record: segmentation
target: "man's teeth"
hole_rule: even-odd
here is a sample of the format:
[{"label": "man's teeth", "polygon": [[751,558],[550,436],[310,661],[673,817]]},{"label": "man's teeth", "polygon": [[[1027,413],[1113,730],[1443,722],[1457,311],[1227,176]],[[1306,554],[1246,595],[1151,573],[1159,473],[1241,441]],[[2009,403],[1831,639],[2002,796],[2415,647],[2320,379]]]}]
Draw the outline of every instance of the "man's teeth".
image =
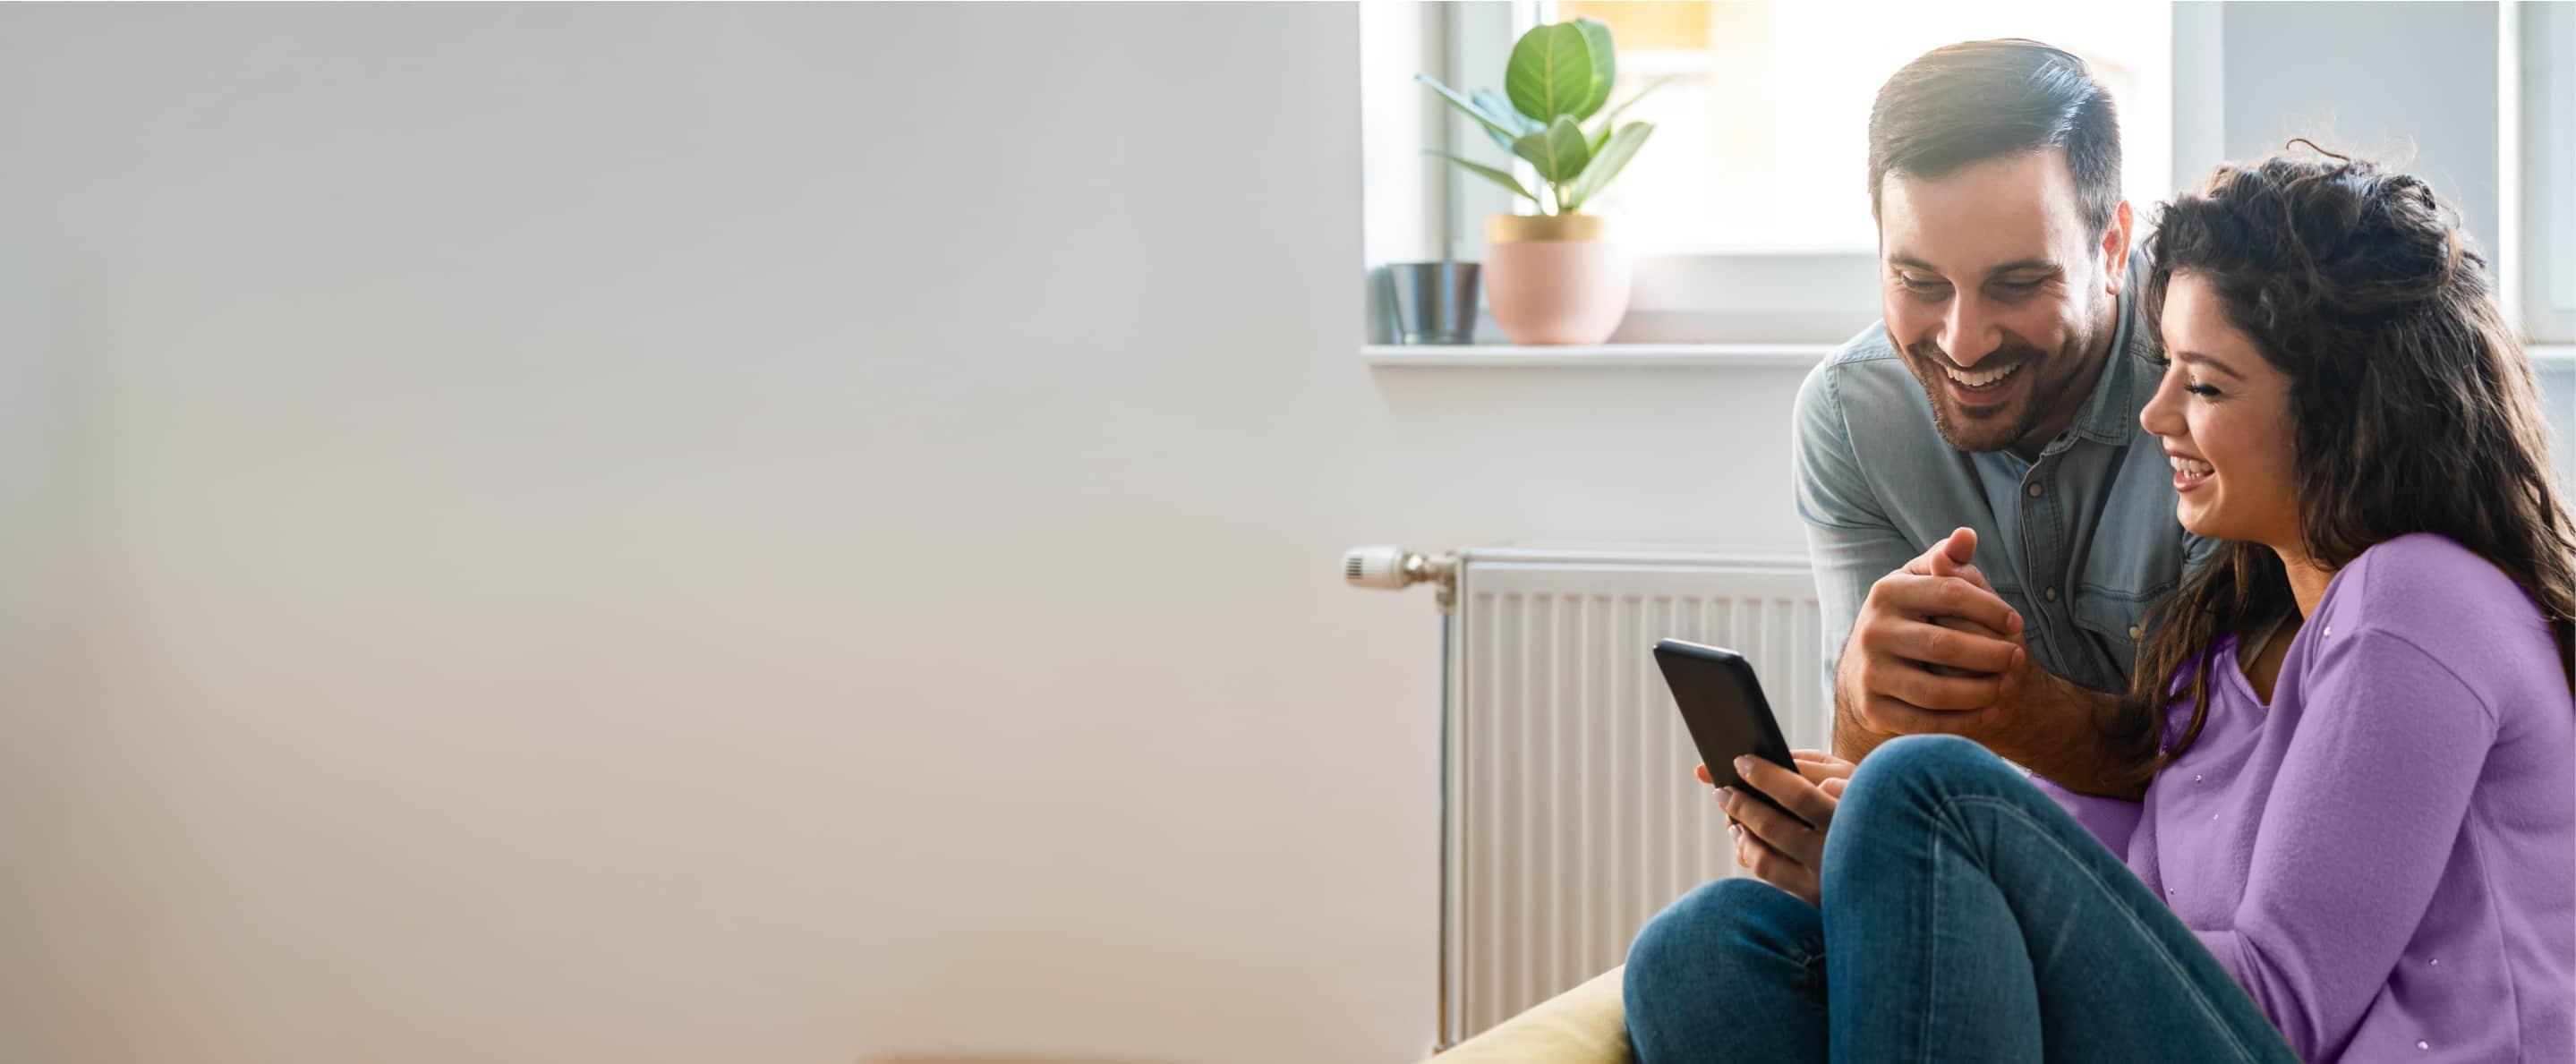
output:
[{"label": "man's teeth", "polygon": [[1951,379],[1971,388],[1979,388],[1991,386],[2010,376],[2020,368],[2021,364],[2017,362],[2010,366],[1998,369],[1981,372],[1970,371],[1944,366],[1944,370]]},{"label": "man's teeth", "polygon": [[2194,477],[2206,477],[2214,474],[2214,467],[2205,462],[2169,455],[2170,464],[2175,471]]}]

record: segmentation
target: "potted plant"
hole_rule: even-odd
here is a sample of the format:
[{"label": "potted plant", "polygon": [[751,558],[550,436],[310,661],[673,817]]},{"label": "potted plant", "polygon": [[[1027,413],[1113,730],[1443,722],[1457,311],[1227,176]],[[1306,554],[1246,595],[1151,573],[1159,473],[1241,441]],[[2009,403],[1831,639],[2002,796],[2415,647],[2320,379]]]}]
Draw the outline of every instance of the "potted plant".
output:
[{"label": "potted plant", "polygon": [[1629,259],[1610,238],[1605,218],[1582,213],[1582,206],[1620,172],[1653,131],[1648,122],[1617,123],[1618,116],[1661,81],[1603,114],[1616,75],[1612,36],[1608,25],[1589,18],[1531,28],[1513,47],[1501,93],[1481,88],[1467,98],[1425,74],[1416,77],[1485,129],[1495,142],[1536,170],[1539,192],[1533,193],[1510,172],[1442,152],[1452,162],[1534,204],[1538,214],[1497,214],[1486,218],[1487,251],[1482,270],[1487,297],[1497,323],[1518,344],[1597,344],[1607,339],[1625,315],[1630,287]]}]

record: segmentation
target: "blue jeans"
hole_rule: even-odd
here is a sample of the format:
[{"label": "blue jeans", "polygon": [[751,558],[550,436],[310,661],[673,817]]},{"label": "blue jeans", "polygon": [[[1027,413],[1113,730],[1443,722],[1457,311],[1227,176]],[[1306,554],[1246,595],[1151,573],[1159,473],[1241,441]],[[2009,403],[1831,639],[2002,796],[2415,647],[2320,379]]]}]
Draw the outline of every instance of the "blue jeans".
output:
[{"label": "blue jeans", "polygon": [[1656,916],[1634,942],[1624,980],[1628,1030],[1643,1064],[1688,1061],[2297,1061],[2260,1008],[2142,881],[2018,771],[1974,742],[1944,735],[1897,738],[1871,753],[1854,775],[1826,839],[1820,909],[1756,879],[1736,878],[1707,883]]}]

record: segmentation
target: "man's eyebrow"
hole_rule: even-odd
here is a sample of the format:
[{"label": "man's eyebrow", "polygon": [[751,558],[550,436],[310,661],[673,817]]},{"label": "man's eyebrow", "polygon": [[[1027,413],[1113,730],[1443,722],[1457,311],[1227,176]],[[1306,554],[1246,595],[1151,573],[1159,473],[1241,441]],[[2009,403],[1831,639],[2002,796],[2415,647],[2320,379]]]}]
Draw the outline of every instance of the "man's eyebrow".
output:
[{"label": "man's eyebrow", "polygon": [[[2040,258],[2030,258],[2001,264],[1990,269],[1987,276],[2000,276],[2016,273],[2039,271],[2052,275],[2062,275],[2064,269],[2051,260]],[[1936,274],[1943,273],[1939,268],[1928,262],[1906,253],[1889,254],[1887,261],[1893,265]]]},{"label": "man's eyebrow", "polygon": [[2038,271],[2054,275],[2063,273],[2063,268],[2053,261],[2041,258],[2030,258],[2002,264],[1992,268],[1988,272],[1989,276],[1999,276],[2008,274]]},{"label": "man's eyebrow", "polygon": [[2209,355],[2187,350],[2178,350],[2171,352],[2172,357],[2186,363],[2209,367],[2240,381],[2245,379],[2244,375],[2225,363]]}]

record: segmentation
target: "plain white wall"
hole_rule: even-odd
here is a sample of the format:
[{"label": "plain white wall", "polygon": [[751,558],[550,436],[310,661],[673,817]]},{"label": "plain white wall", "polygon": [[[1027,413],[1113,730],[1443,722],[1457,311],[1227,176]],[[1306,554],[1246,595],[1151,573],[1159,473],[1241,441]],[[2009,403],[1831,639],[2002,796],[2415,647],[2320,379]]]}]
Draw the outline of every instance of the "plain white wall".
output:
[{"label": "plain white wall", "polygon": [[[2498,13],[2495,3],[2425,0],[2379,3],[2228,0],[2223,8],[2225,123],[2221,141],[2228,159],[2248,159],[2279,150],[2293,136],[2307,136],[2330,148],[2361,152],[2418,172],[2459,207],[2470,232],[2491,256],[2499,246],[2501,207],[2499,177]],[[2194,187],[2208,173],[2204,167],[2192,174]]]},{"label": "plain white wall", "polygon": [[1429,598],[1342,588],[1338,552],[1353,543],[1648,538],[1793,551],[1782,421],[1798,372],[1370,372],[1353,350],[1361,284],[1357,11],[1345,5],[945,7],[10,7],[0,8],[0,434],[0,618],[7,641],[0,719],[0,1059],[20,1061],[822,1060],[1018,1050],[1158,1061],[1405,1060],[1429,1046],[1435,909],[1437,618]]}]

